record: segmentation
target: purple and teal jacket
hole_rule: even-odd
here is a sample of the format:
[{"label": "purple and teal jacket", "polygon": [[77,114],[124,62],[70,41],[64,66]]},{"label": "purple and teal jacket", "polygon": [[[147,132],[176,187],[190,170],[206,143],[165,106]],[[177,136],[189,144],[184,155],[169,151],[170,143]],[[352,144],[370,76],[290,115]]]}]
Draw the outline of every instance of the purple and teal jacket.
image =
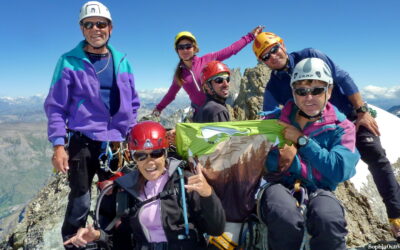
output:
[{"label": "purple and teal jacket", "polygon": [[[215,52],[209,53],[201,57],[193,56],[192,67],[193,68],[189,69],[183,64],[179,66],[183,68],[182,72],[183,86],[182,84],[183,89],[187,92],[191,101],[195,106],[199,107],[203,106],[206,100],[206,96],[202,89],[201,84],[201,74],[202,70],[207,63],[215,60],[222,61],[236,54],[252,41],[254,40],[254,33],[248,33],[239,40],[235,42],[229,46],[219,51]],[[166,94],[157,106],[156,105],[157,110],[161,111],[172,102],[175,98],[181,87],[175,79],[174,79],[171,86]]]},{"label": "purple and teal jacket", "polygon": [[82,133],[93,140],[100,141],[123,141],[131,128],[136,122],[137,111],[140,105],[139,100],[134,84],[134,80],[130,65],[127,60],[125,55],[117,51],[110,45],[107,46],[113,57],[114,69],[116,80],[120,95],[120,103],[118,112],[111,116],[100,95],[100,84],[93,66],[86,55],[83,49],[86,43],[83,40],[77,47],[62,55],[57,64],[53,77],[49,92],[44,104],[44,108],[48,119],[48,139],[55,145],[63,144],[59,139],[65,137],[67,128],[74,131],[78,131]]},{"label": "purple and teal jacket", "polygon": [[[338,184],[351,178],[355,173],[355,167],[360,157],[355,145],[355,125],[348,120],[343,113],[339,112],[337,108],[328,102],[326,107],[322,114],[322,118],[314,122],[309,122],[302,130],[294,119],[299,108],[290,100],[283,108],[275,113],[267,116],[270,118],[277,118],[282,121],[291,124],[300,130],[311,139],[305,146],[299,148],[296,156],[288,170],[279,176],[279,181],[288,187],[292,186],[296,180],[300,180],[302,184],[312,191],[318,188],[334,191]],[[266,176],[267,180],[272,178],[276,179],[278,172],[279,152],[278,148],[272,148],[269,153],[265,165],[268,172]]]}]

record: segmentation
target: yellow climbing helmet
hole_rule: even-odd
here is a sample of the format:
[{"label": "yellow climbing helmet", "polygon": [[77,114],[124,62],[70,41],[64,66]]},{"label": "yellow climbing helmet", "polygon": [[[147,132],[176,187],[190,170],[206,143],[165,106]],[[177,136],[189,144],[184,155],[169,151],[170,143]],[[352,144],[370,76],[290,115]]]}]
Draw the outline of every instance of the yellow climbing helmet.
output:
[{"label": "yellow climbing helmet", "polygon": [[179,32],[175,37],[175,41],[174,44],[175,50],[177,44],[181,38],[187,38],[191,40],[192,40],[192,42],[196,45],[197,45],[197,41],[195,37],[191,32],[187,31],[181,31],[183,32]]},{"label": "yellow climbing helmet", "polygon": [[276,34],[269,32],[262,32],[256,37],[253,43],[253,50],[257,58],[259,58],[264,51],[270,47],[278,43],[284,44],[283,43],[283,39],[276,35]]}]

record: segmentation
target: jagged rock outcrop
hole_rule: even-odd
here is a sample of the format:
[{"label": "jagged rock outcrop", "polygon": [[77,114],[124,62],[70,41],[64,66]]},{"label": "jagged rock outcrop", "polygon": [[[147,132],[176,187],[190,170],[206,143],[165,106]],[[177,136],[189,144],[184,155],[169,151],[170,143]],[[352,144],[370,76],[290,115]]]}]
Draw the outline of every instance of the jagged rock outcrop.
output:
[{"label": "jagged rock outcrop", "polygon": [[[53,177],[46,188],[39,193],[36,198],[32,200],[21,215],[23,219],[16,227],[12,233],[0,245],[0,249],[63,249],[61,241],[60,231],[63,218],[69,189],[67,185],[65,175],[58,174]],[[356,249],[361,249],[371,243],[393,241],[387,221],[385,212],[382,212],[382,202],[374,184],[370,177],[367,185],[359,192],[350,181],[341,184],[336,191],[336,195],[343,203],[346,210],[346,215],[349,233],[347,239],[347,245],[350,247],[360,247]],[[259,64],[254,68],[246,69],[243,77],[240,77],[240,70],[234,70],[232,76],[235,82],[241,86],[236,99],[234,93],[230,102],[234,106],[230,107],[231,115],[237,120],[256,119],[262,105],[265,84],[269,78],[270,70],[263,65]],[[400,162],[394,165],[397,176],[400,169]],[[179,111],[179,114],[175,115],[174,119],[180,120],[179,116],[185,112]]]},{"label": "jagged rock outcrop", "polygon": [[234,103],[232,116],[237,120],[248,120],[257,119],[257,113],[261,110],[263,101],[263,96],[265,85],[269,79],[270,71],[271,70],[262,64],[258,64],[255,68],[246,69],[242,78],[240,86],[240,91]]}]

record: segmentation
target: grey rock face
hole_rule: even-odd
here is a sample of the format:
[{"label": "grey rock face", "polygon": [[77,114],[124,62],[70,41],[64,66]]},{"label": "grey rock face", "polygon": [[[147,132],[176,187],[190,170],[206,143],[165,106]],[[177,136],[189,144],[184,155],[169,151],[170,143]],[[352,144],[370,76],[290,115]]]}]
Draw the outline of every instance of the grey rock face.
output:
[{"label": "grey rock face", "polygon": [[255,68],[246,69],[243,76],[241,80],[240,91],[235,101],[233,108],[233,116],[237,120],[250,120],[258,118],[257,113],[261,110],[263,102],[263,96],[265,85],[269,79],[270,71],[266,66],[262,64],[258,64]]},{"label": "grey rock face", "polygon": [[38,194],[27,206],[21,216],[23,216],[23,220],[17,225],[13,231],[0,246],[1,249],[63,249],[61,235],[61,227],[66,207],[69,189],[66,178],[66,175],[57,174],[50,180],[48,185],[38,193]]}]

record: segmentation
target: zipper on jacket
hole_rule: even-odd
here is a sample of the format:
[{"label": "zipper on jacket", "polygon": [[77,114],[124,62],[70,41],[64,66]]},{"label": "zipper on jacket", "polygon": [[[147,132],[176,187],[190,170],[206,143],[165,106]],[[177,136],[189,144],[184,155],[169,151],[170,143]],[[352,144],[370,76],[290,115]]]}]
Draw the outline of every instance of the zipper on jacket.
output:
[{"label": "zipper on jacket", "polygon": [[195,85],[196,86],[198,91],[201,92],[201,88],[200,88],[196,79],[194,75],[194,74],[191,69],[188,69],[191,74],[194,81]]},{"label": "zipper on jacket", "polygon": [[121,65],[123,60],[125,59],[127,55],[125,53],[124,55],[119,62],[118,65],[117,69],[115,73],[116,84],[118,89],[120,100],[119,106],[118,109],[115,114],[117,114],[121,108],[121,90],[119,86],[118,85],[118,77],[117,77],[119,73],[120,68],[120,64]]}]

